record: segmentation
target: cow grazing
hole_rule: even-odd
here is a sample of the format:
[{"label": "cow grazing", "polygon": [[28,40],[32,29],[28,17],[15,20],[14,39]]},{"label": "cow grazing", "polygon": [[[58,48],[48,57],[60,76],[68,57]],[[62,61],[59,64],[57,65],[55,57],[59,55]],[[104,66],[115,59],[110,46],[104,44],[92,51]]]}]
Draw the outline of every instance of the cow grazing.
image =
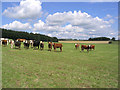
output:
[{"label": "cow grazing", "polygon": [[15,41],[15,49],[16,47],[20,48],[21,44],[21,42],[19,41]]},{"label": "cow grazing", "polygon": [[89,53],[90,45],[81,45],[81,50],[84,51],[84,48],[85,50],[86,48]]},{"label": "cow grazing", "polygon": [[41,40],[40,42],[40,50],[43,50],[44,48],[44,44]]},{"label": "cow grazing", "polygon": [[52,49],[52,42],[48,42],[48,51],[51,51]]},{"label": "cow grazing", "polygon": [[33,43],[33,47],[36,47],[34,48],[38,47],[39,50],[40,41],[35,41],[34,39]]},{"label": "cow grazing", "polygon": [[75,44],[75,48],[78,49],[79,48],[79,44]]},{"label": "cow grazing", "polygon": [[62,51],[62,44],[60,43],[54,43],[53,46],[55,52],[56,50],[56,48],[60,48],[61,53]]},{"label": "cow grazing", "polygon": [[24,48],[27,48],[28,50],[30,43],[30,41],[29,40],[25,40],[23,44],[24,44]]}]

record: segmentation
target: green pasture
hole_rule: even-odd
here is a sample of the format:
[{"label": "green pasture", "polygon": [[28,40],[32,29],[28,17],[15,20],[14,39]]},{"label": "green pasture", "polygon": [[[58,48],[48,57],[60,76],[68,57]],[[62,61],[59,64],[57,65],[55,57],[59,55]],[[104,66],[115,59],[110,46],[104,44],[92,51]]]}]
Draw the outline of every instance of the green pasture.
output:
[{"label": "green pasture", "polygon": [[63,52],[59,52],[59,48],[55,53],[53,49],[52,48],[52,52],[48,51],[47,43],[45,43],[45,48],[43,51],[39,50],[33,50],[33,48],[27,49],[23,48],[23,43],[21,49],[11,49],[10,46],[2,47],[2,87],[5,88],[117,88],[118,84],[118,46],[117,42],[112,43],[114,44],[94,44],[95,46],[95,50],[90,51],[89,53],[85,50],[84,52],[80,52],[80,49],[76,50],[74,47],[74,44],[63,43]]}]

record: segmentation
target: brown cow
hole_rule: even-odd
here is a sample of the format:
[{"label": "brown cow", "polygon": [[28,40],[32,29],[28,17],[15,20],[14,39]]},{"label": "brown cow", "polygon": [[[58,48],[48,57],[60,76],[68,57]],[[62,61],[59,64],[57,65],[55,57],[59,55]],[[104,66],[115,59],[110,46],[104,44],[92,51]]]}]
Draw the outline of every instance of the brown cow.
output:
[{"label": "brown cow", "polygon": [[87,49],[87,50],[89,53],[90,45],[81,45],[81,50],[84,51],[82,50]]},{"label": "brown cow", "polygon": [[78,49],[79,48],[79,44],[75,44],[75,48]]},{"label": "brown cow", "polygon": [[51,51],[52,47],[52,42],[48,42],[48,51]]},{"label": "brown cow", "polygon": [[2,40],[2,47],[3,45],[6,46],[8,42],[7,40],[6,40]]},{"label": "brown cow", "polygon": [[18,39],[16,40],[22,42],[26,40],[27,39]]},{"label": "brown cow", "polygon": [[56,50],[56,48],[60,48],[61,53],[62,51],[62,44],[60,43],[54,43],[53,46],[55,52]]},{"label": "brown cow", "polygon": [[93,50],[91,49],[95,50],[95,45],[90,45],[90,50]]}]

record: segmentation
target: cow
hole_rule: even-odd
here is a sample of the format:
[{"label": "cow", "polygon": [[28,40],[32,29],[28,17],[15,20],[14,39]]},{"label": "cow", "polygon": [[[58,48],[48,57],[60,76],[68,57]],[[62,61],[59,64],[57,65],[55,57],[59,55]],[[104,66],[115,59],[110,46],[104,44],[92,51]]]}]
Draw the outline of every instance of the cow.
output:
[{"label": "cow", "polygon": [[48,42],[48,51],[51,51],[52,49],[52,42]]},{"label": "cow", "polygon": [[15,49],[17,46],[20,50],[21,42],[17,40],[15,42]]},{"label": "cow", "polygon": [[13,48],[14,44],[14,40],[10,40],[11,48]]},{"label": "cow", "polygon": [[9,44],[9,42],[8,38],[0,38],[0,44],[2,45],[3,44],[5,46]]},{"label": "cow", "polygon": [[24,48],[27,48],[28,50],[30,43],[30,41],[29,40],[25,40],[23,44],[24,44]]},{"label": "cow", "polygon": [[79,44],[75,44],[75,48],[78,49],[79,48]]},{"label": "cow", "polygon": [[95,50],[95,45],[90,45],[90,50]]},{"label": "cow", "polygon": [[4,46],[8,45],[8,40],[2,40],[2,44],[1,42],[2,46],[4,45]]},{"label": "cow", "polygon": [[34,48],[38,47],[39,50],[40,41],[35,41],[34,39],[33,43],[33,47],[36,47]]},{"label": "cow", "polygon": [[43,50],[44,48],[44,44],[41,40],[40,42],[40,50]]},{"label": "cow", "polygon": [[16,40],[22,42],[26,40],[27,39],[18,39]]},{"label": "cow", "polygon": [[56,50],[56,48],[60,48],[61,53],[62,51],[62,46],[64,46],[60,43],[54,43],[53,46],[55,52]]},{"label": "cow", "polygon": [[32,49],[33,47],[33,40],[30,40],[30,43]]},{"label": "cow", "polygon": [[89,53],[90,45],[81,45],[81,50],[84,51],[84,48],[85,50],[86,48]]}]

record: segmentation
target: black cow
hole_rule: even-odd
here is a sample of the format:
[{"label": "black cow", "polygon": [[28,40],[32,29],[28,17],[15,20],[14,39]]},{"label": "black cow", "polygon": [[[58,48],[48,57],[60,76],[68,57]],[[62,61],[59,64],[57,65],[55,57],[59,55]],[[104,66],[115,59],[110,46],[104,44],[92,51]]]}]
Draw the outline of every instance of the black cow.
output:
[{"label": "black cow", "polygon": [[40,41],[35,41],[34,39],[33,43],[33,47],[38,47],[39,50]]},{"label": "black cow", "polygon": [[15,44],[15,49],[16,47],[20,48],[21,44],[21,42],[20,41],[16,41]]},{"label": "black cow", "polygon": [[27,40],[22,44],[24,44],[24,48],[27,48],[28,49],[30,45],[30,41],[28,40]]},{"label": "black cow", "polygon": [[52,42],[48,42],[48,51],[51,51],[52,49]]},{"label": "black cow", "polygon": [[43,50],[44,48],[44,43],[42,41],[40,44],[40,49]]}]

